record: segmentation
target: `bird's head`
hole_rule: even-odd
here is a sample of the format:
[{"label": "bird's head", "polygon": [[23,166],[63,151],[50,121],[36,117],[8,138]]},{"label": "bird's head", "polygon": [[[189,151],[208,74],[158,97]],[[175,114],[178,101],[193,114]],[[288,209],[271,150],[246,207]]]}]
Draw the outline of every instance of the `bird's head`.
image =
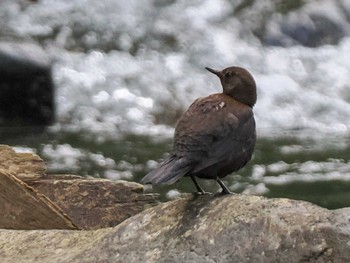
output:
[{"label": "bird's head", "polygon": [[246,69],[239,67],[230,67],[226,68],[221,71],[219,71],[206,67],[208,71],[216,75],[220,78],[221,83],[223,87],[223,93],[230,96],[235,99],[243,103],[253,107],[256,102],[257,98],[256,89],[256,85],[253,77]]}]

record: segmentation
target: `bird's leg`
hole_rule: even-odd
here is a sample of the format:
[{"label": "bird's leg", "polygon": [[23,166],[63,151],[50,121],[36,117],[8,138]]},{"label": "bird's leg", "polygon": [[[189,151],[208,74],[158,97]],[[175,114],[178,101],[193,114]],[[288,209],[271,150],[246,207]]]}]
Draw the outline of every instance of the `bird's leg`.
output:
[{"label": "bird's leg", "polygon": [[222,189],[222,192],[220,194],[224,195],[227,194],[235,194],[231,192],[220,179],[219,177],[216,177],[216,180],[218,184],[219,184]]},{"label": "bird's leg", "polygon": [[201,187],[197,181],[195,177],[196,176],[190,175],[190,177],[192,180],[198,192],[198,193],[202,194],[206,194],[206,193]]}]

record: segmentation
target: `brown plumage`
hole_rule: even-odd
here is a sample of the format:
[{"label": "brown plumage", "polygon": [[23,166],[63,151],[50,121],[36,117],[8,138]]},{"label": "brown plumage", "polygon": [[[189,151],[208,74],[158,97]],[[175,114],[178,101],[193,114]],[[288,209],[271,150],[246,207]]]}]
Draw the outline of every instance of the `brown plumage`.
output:
[{"label": "brown plumage", "polygon": [[255,124],[252,108],[256,102],[256,87],[255,82],[251,74],[245,69],[238,67],[230,67],[221,71],[217,71],[210,68],[205,68],[219,77],[223,88],[223,92],[214,94],[207,97],[195,100],[189,108],[178,121],[175,131],[173,150],[167,159],[156,169],[147,174],[141,181],[142,183],[165,184],[170,184],[176,182],[184,176],[190,176],[194,183],[198,191],[204,193],[195,178],[212,179],[216,180],[222,188],[222,193],[226,194],[230,192],[220,179],[231,173],[240,169],[250,160],[254,149],[256,139]]}]

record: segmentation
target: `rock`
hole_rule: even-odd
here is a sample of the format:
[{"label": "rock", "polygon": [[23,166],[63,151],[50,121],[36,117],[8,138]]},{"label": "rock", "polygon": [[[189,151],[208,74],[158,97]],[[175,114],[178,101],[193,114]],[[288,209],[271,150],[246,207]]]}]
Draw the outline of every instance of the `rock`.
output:
[{"label": "rock", "polygon": [[282,46],[301,45],[309,47],[316,47],[324,45],[336,45],[345,37],[349,35],[350,29],[348,10],[346,4],[339,1],[335,4],[328,1],[309,1],[296,10],[292,10],[286,14],[280,15],[275,14],[271,16],[266,24],[266,29],[262,40],[265,45],[273,45]]},{"label": "rock", "polygon": [[331,211],[306,202],[286,199],[269,199],[261,197],[242,195],[220,196],[200,196],[181,199],[156,206],[130,218],[113,228],[85,231],[34,230],[30,231],[0,230],[0,259],[4,262],[167,262],[350,262],[350,208]]},{"label": "rock", "polygon": [[0,126],[4,127],[29,125],[34,126],[45,126],[51,124],[54,119],[54,89],[51,72],[51,64],[48,57],[40,47],[33,44],[27,43],[0,42]]},{"label": "rock", "polygon": [[[158,204],[157,195],[143,193],[144,187],[137,183],[122,181],[115,181],[104,179],[87,179],[74,175],[45,175],[46,167],[41,157],[31,153],[17,153],[9,146],[0,144],[0,203],[0,210],[4,205],[3,216],[0,220],[0,228],[19,229],[37,229],[56,228],[71,229],[72,225],[79,229],[94,229],[114,226],[145,209]],[[47,217],[56,217],[64,217],[71,223],[67,224],[56,223],[53,219],[47,220]]]},{"label": "rock", "polygon": [[49,176],[52,178],[33,181],[28,182],[28,184],[47,197],[61,208],[72,220],[81,229],[94,229],[115,226],[130,217],[148,208],[158,204],[157,195],[153,194],[143,194],[144,188],[141,184],[119,180],[120,181],[113,181],[105,179],[87,179],[74,177],[69,180],[65,178],[70,176],[62,176],[55,178],[55,176]]},{"label": "rock", "polygon": [[38,179],[46,176],[45,171],[46,173],[46,167],[44,162],[38,155],[30,153],[16,153],[10,146],[4,145],[0,145],[0,169],[4,170],[14,175],[23,181]]},{"label": "rock", "polygon": [[17,229],[78,229],[72,221],[61,209],[47,198],[39,193],[17,178],[6,171],[0,169],[0,211],[2,211],[0,219],[0,228]]},{"label": "rock", "polygon": [[45,196],[26,184],[25,181],[28,181],[46,177],[46,167],[42,159],[37,155],[30,153],[16,153],[10,146],[4,145],[0,145],[0,211],[2,211],[2,215],[0,218],[0,228],[11,229],[77,229],[77,227],[69,217],[54,203]]}]

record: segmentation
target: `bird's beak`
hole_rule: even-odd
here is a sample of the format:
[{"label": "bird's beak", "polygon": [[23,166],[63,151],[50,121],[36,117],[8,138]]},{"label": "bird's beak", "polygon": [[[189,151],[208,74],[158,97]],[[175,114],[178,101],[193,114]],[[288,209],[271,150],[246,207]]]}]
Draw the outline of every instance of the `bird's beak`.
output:
[{"label": "bird's beak", "polygon": [[221,72],[210,68],[209,67],[205,67],[205,69],[206,69],[210,72],[216,75],[220,78],[221,76]]}]

